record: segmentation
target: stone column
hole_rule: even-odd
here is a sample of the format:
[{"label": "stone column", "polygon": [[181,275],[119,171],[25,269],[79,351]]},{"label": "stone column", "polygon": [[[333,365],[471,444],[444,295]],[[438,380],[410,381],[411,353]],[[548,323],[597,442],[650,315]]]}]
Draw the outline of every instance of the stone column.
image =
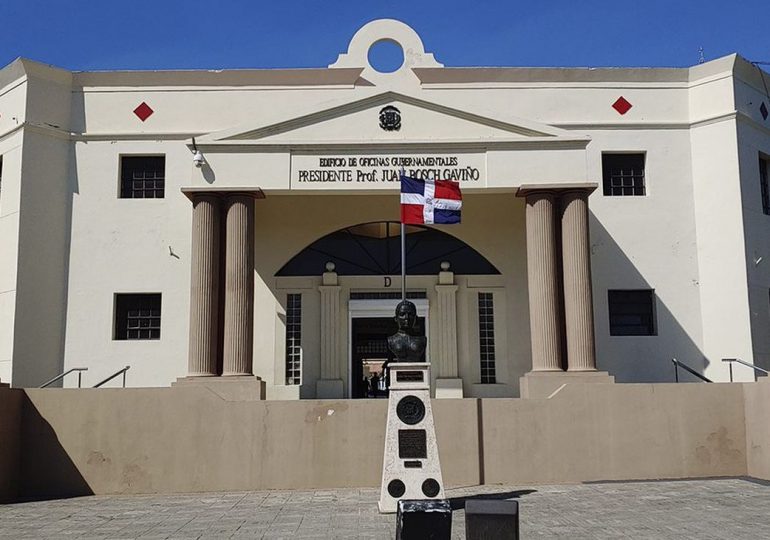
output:
[{"label": "stone column", "polygon": [[532,371],[561,371],[560,307],[558,282],[555,214],[555,198],[553,192],[547,191],[529,192],[526,196],[527,273],[528,279],[532,358]]},{"label": "stone column", "polygon": [[588,217],[588,190],[573,190],[562,193],[562,250],[564,285],[564,300],[567,346],[568,371],[596,371],[594,332]]},{"label": "stone column", "polygon": [[219,295],[219,272],[220,198],[214,194],[196,194],[192,197],[193,209],[191,268],[191,292],[188,376],[217,376],[217,367]]},{"label": "stone column", "polygon": [[237,376],[252,375],[254,278],[253,252],[254,248],[254,201],[251,195],[240,193],[233,193],[226,196],[226,249],[224,334],[223,355],[223,376]]},{"label": "stone column", "polygon": [[458,287],[454,282],[454,273],[450,271],[449,262],[442,262],[437,286],[435,288],[437,292],[438,338],[433,342],[435,347],[433,353],[437,359],[436,388],[435,394],[437,398],[463,398],[462,381],[459,377],[457,345],[457,321],[456,298]]}]

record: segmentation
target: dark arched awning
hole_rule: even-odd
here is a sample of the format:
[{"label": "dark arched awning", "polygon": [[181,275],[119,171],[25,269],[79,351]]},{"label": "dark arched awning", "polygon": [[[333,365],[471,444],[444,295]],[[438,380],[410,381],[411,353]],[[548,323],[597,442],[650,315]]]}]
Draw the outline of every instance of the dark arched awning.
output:
[{"label": "dark arched awning", "polygon": [[[338,275],[396,275],[401,273],[400,248],[400,222],[370,222],[349,227],[329,234],[312,243],[296,255],[277,272],[276,276],[297,276],[320,275],[324,270],[327,262],[334,262]],[[488,260],[462,241],[444,232],[427,227],[406,225],[407,275],[430,275],[439,273],[441,261],[449,261],[453,273],[472,275],[500,273]]]}]

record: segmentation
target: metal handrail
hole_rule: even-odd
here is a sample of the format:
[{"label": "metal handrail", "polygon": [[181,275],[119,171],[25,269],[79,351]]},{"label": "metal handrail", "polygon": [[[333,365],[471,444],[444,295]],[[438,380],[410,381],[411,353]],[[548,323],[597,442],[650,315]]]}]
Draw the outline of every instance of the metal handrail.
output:
[{"label": "metal handrail", "polygon": [[94,388],[98,388],[123,373],[123,388],[125,388],[126,376],[126,371],[130,369],[130,365],[123,368],[97,384],[92,387]]},{"label": "metal handrail", "polygon": [[762,368],[760,368],[748,362],[741,360],[737,358],[723,358],[722,361],[724,362],[728,362],[729,364],[730,382],[733,382],[733,372],[732,363],[736,362],[751,368],[766,375],[770,375],[770,372]]},{"label": "metal handrail", "polygon": [[72,368],[58,375],[40,386],[38,388],[45,388],[57,381],[64,378],[68,374],[74,371],[78,371],[78,388],[81,388],[82,371],[88,371],[88,367],[81,367],[77,368]]},{"label": "metal handrail", "polygon": [[685,364],[681,362],[674,358],[672,358],[672,361],[675,366],[675,381],[679,383],[678,368],[680,367],[700,379],[707,383],[712,383],[713,381],[707,378],[694,370]]}]

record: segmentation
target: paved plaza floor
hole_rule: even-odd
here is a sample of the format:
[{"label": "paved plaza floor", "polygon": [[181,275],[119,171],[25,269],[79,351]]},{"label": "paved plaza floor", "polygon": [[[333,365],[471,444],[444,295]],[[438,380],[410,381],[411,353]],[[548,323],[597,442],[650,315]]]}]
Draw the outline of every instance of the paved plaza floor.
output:
[{"label": "paved plaza floor", "polygon": [[[377,514],[378,491],[373,489],[336,489],[308,491],[273,491],[169,495],[101,496],[0,505],[0,539],[223,539],[338,538],[393,539],[395,531],[395,516]],[[549,486],[486,486],[452,489],[446,492],[453,505],[453,538],[464,538],[464,502],[469,498],[517,498],[521,507],[521,538],[559,538],[770,539],[770,483],[743,479],[707,480],[607,483]]]}]

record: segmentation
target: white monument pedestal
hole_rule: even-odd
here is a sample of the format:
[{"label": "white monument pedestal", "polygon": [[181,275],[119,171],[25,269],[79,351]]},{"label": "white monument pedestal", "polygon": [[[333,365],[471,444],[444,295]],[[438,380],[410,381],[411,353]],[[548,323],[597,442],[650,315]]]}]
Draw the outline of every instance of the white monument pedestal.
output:
[{"label": "white monument pedestal", "polygon": [[399,499],[418,500],[433,500],[444,499],[444,488],[440,465],[430,398],[430,368],[428,363],[390,363],[389,368],[390,390],[379,511],[383,513],[396,513]]}]

